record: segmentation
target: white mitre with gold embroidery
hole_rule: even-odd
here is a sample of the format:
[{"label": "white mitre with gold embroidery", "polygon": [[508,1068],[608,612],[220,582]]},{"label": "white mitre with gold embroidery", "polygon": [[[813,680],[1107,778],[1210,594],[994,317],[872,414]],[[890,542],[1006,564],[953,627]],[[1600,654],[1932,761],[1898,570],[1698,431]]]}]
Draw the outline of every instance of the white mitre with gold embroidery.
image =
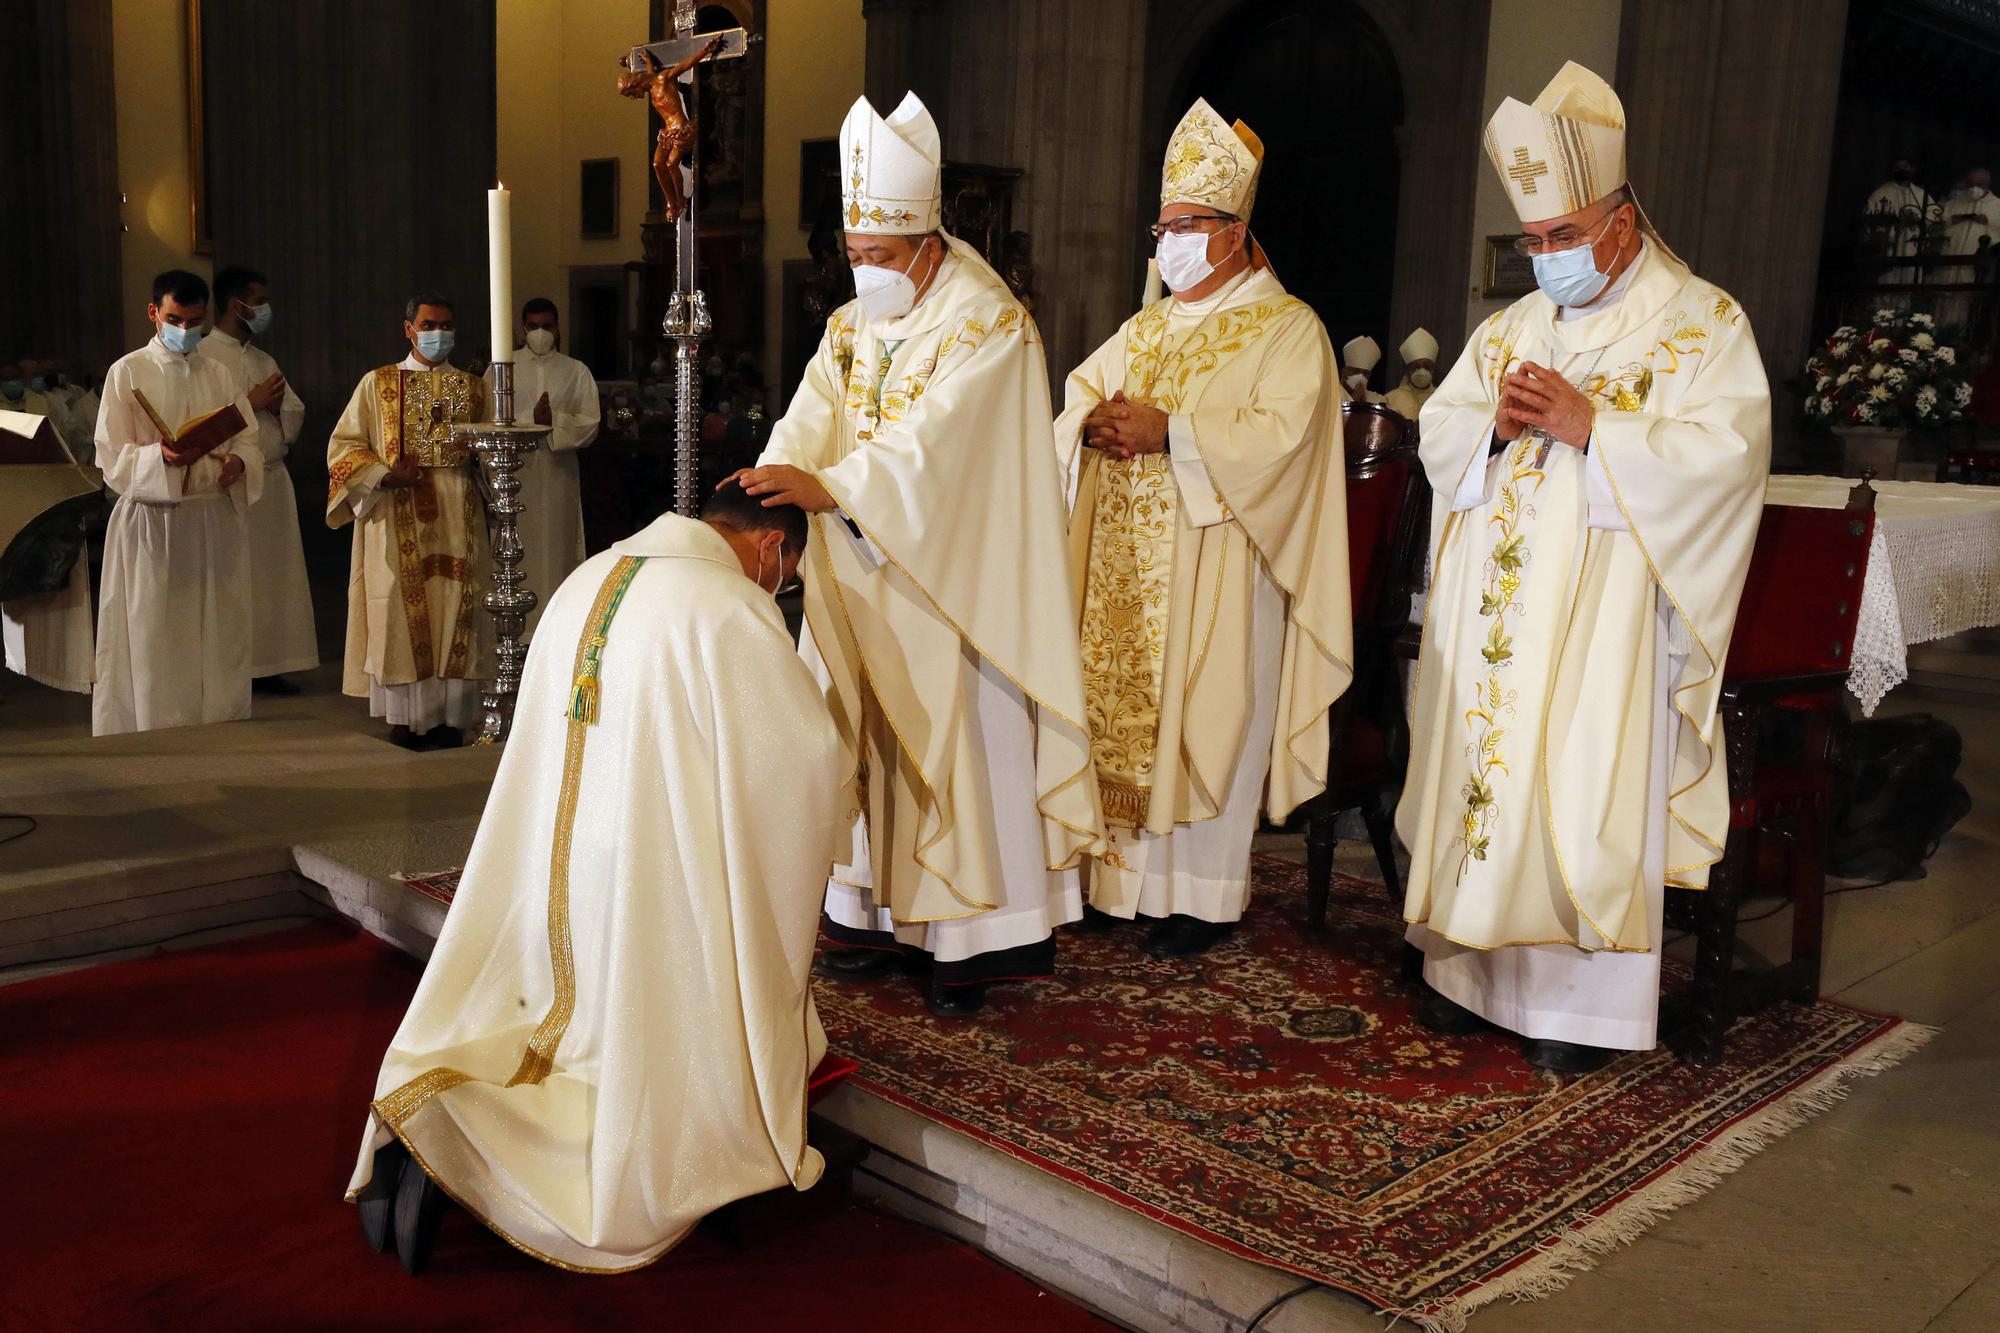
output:
[{"label": "white mitre with gold embroidery", "polygon": [[1541,222],[1580,211],[1626,184],[1625,119],[1621,101],[1607,82],[1581,65],[1569,61],[1529,106],[1511,97],[1503,101],[1485,127],[1485,149],[1522,223]]},{"label": "white mitre with gold embroidery", "polygon": [[1253,209],[1264,150],[1261,140],[1241,120],[1229,125],[1204,99],[1197,99],[1173,131],[1164,159],[1160,200],[1162,206],[1175,203],[1196,203],[1247,221]]},{"label": "white mitre with gold embroidery", "polygon": [[914,93],[908,93],[888,119],[878,115],[865,97],[856,100],[843,122],[838,141],[842,164],[842,221],[846,232],[885,235],[923,235],[937,229],[941,218],[941,138],[934,119]]},{"label": "white mitre with gold embroidery", "polygon": [[1417,327],[1399,346],[1399,355],[1405,364],[1418,360],[1435,360],[1439,349],[1436,339],[1425,328]]}]

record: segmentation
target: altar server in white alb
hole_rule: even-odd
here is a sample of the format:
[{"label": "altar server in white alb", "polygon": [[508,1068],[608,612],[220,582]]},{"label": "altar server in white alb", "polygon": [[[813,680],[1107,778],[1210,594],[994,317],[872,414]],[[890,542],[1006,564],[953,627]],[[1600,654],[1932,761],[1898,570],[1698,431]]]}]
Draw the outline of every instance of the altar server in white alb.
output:
[{"label": "altar server in white alb", "polygon": [[1404,369],[1403,379],[1383,399],[1384,405],[1413,423],[1417,421],[1422,407],[1436,391],[1435,362],[1439,348],[1435,338],[1420,326],[1404,340],[1398,350]]},{"label": "altar server in white alb", "polygon": [[374,1247],[396,1246],[406,1268],[422,1268],[443,1190],[521,1251],[570,1270],[614,1273],[656,1261],[711,1210],[756,1192],[815,1184],[824,1164],[805,1139],[808,1083],[826,1048],[808,984],[822,884],[843,827],[851,762],[770,595],[789,578],[805,547],[806,517],[791,507],[767,509],[732,485],[710,499],[702,522],[669,514],[581,566],[552,597],[526,665],[513,724],[458,891],[418,990],[383,1061],[349,1192]]},{"label": "altar server in white alb", "polygon": [[1263,810],[1280,820],[1327,785],[1328,710],[1351,679],[1351,623],[1340,411],[1343,396],[1328,335],[1310,307],[1286,292],[1249,238],[1249,221],[1262,166],[1262,144],[1246,125],[1224,121],[1206,101],[1196,101],[1168,141],[1156,234],[1159,270],[1172,295],[1141,310],[1069,376],[1054,445],[1077,480],[1070,549],[1080,605],[1087,716],[1111,848],[1091,867],[1090,905],[1110,917],[1156,919],[1142,948],[1161,957],[1198,954],[1228,934],[1248,905],[1252,837]]},{"label": "altar server in white alb", "polygon": [[[586,557],[577,453],[596,439],[602,413],[596,383],[588,367],[562,352],[558,310],[552,300],[536,296],[523,305],[524,342],[514,360],[516,417],[550,428],[547,439],[526,454],[521,471],[519,531],[523,549],[521,572],[539,602],[526,621],[530,638],[550,595]],[[485,372],[490,392],[494,384],[494,371]]]},{"label": "altar server in white alb", "polygon": [[1032,319],[978,252],[940,230],[940,137],[931,116],[912,94],[885,121],[863,98],[848,113],[840,136],[845,242],[859,297],[834,312],[801,384],[746,485],[755,493],[795,502],[816,515],[805,575],[808,659],[820,675],[842,734],[860,748],[865,793],[855,817],[851,850],[832,871],[825,932],[847,948],[828,959],[833,974],[856,979],[902,966],[930,973],[932,1011],[953,1016],[977,1009],[986,983],[1047,975],[1053,969],[1054,927],[1081,917],[1078,862],[1102,844],[1065,550],[1065,500],[1047,430],[1051,416],[1043,349]]},{"label": "altar server in white alb", "polygon": [[256,270],[230,266],[217,274],[214,286],[215,322],[198,355],[222,363],[241,392],[276,388],[280,400],[257,414],[257,445],[264,464],[264,490],[247,515],[251,562],[250,588],[253,689],[283,696],[298,693],[298,687],[282,679],[285,674],[310,670],[320,663],[294,486],[285,461],[303,422],[305,407],[269,353],[255,344],[270,328],[272,313],[268,279]]},{"label": "altar server in white alb", "polygon": [[96,432],[96,461],[116,501],[106,530],[96,645],[92,734],[103,735],[241,718],[251,713],[250,562],[245,514],[262,492],[263,460],[256,446],[255,415],[278,402],[270,389],[243,391],[220,364],[196,355],[208,314],[210,287],[199,275],[173,269],[156,277],[148,313],[156,332],[144,347],[121,358],[108,372]]},{"label": "altar server in white alb", "polygon": [[1655,1046],[1664,884],[1702,888],[1727,836],[1728,801],[1718,700],[1733,621],[1760,517],[1771,442],[1767,379],[1745,313],[1727,293],[1693,275],[1650,227],[1626,179],[1623,106],[1603,79],[1570,63],[1529,106],[1509,98],[1486,126],[1485,147],[1520,217],[1539,289],[1483,323],[1420,416],[1422,458],[1434,491],[1434,576],[1415,688],[1412,755],[1397,826],[1412,856],[1406,911],[1433,995],[1423,1013],[1434,1029],[1457,1033],[1485,1021],[1526,1037],[1531,1062],[1562,1073],[1588,1070],[1618,1052]]}]

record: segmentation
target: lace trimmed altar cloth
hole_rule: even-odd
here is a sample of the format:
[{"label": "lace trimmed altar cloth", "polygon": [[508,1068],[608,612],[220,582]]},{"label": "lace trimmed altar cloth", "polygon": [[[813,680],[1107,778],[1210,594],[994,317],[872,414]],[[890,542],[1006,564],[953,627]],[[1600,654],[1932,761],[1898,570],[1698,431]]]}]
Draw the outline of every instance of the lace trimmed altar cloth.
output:
[{"label": "lace trimmed altar cloth", "polygon": [[[1907,678],[1907,647],[2000,623],[2000,487],[1902,481],[1877,481],[1877,518],[1862,595],[1848,687],[1870,716],[1885,695]],[[1768,483],[1767,504],[1843,508],[1855,480],[1841,477],[1773,475]]]}]

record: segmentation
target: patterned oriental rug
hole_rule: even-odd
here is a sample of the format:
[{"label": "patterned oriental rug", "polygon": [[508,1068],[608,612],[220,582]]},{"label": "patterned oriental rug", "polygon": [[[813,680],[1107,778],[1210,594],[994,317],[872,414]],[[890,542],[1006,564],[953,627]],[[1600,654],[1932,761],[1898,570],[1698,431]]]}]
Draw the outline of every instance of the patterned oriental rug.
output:
[{"label": "patterned oriental rug", "polygon": [[[1227,1251],[1349,1292],[1432,1333],[1459,1333],[1472,1310],[1497,1299],[1546,1297],[1672,1210],[1699,1197],[1763,1146],[1838,1101],[1849,1078],[1892,1067],[1937,1030],[1828,1003],[1778,1006],[1733,1028],[1724,1063],[1702,1071],[1664,1051],[1627,1055],[1597,1073],[1568,1079],[1526,1066],[1514,1037],[1437,1038],[1414,1019],[1415,993],[1399,981],[1403,929],[1378,884],[1338,875],[1325,939],[1303,937],[1304,867],[1273,857],[1257,858],[1252,907],[1235,936],[1200,959],[1152,960],[1137,952],[1138,928],[1063,936],[1055,979],[996,987],[978,1020],[941,1023],[928,1016],[917,987],[901,979],[846,985],[815,979],[815,995],[833,1049],[821,1073],[846,1074],[841,1055],[859,1063],[853,1084],[1152,1219]],[[404,877],[412,889],[449,904],[457,870]]]},{"label": "patterned oriental rug", "polygon": [[1413,992],[1397,982],[1402,929],[1377,885],[1341,876],[1325,940],[1303,938],[1303,867],[1260,856],[1252,908],[1235,937],[1200,959],[1160,962],[1137,953],[1138,930],[1065,935],[1054,980],[995,988],[981,1018],[944,1024],[930,1018],[908,981],[816,985],[820,1012],[835,1047],[861,1064],[854,1084],[1153,1219],[1236,1254],[1351,1292],[1428,1330],[1462,1330],[1470,1311],[1499,1297],[1541,1298],[1675,1208],[1700,1196],[1762,1146],[1838,1100],[1847,1079],[1893,1066],[1936,1031],[1829,1003],[1779,1007],[1737,1025],[1722,1066],[1696,1070],[1663,1051],[1626,1056],[1596,1074],[1568,1079],[1529,1068],[1506,1036],[1440,1039],[1415,1022]]}]

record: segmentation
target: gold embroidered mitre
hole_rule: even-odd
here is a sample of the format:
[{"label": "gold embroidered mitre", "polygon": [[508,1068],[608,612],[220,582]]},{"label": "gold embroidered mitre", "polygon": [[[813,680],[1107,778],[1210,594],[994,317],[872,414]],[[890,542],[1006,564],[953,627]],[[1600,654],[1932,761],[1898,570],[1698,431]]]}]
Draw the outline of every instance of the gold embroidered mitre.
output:
[{"label": "gold embroidered mitre", "polygon": [[1261,140],[1240,120],[1230,125],[1204,100],[1198,98],[1173,131],[1164,159],[1160,200],[1162,206],[1175,203],[1197,203],[1248,222],[1253,209],[1264,150]]},{"label": "gold embroidered mitre", "polygon": [[1625,119],[1621,102],[1608,83],[1582,66],[1570,61],[1528,106],[1511,97],[1502,103],[1487,124],[1484,136],[1485,149],[1522,223],[1542,222],[1582,210],[1626,184]]},{"label": "gold embroidered mitre", "polygon": [[933,118],[914,93],[909,93],[888,119],[878,115],[865,97],[856,100],[843,122],[839,136],[842,176],[842,222],[846,232],[886,235],[924,235],[938,228],[941,217],[941,138]]}]

